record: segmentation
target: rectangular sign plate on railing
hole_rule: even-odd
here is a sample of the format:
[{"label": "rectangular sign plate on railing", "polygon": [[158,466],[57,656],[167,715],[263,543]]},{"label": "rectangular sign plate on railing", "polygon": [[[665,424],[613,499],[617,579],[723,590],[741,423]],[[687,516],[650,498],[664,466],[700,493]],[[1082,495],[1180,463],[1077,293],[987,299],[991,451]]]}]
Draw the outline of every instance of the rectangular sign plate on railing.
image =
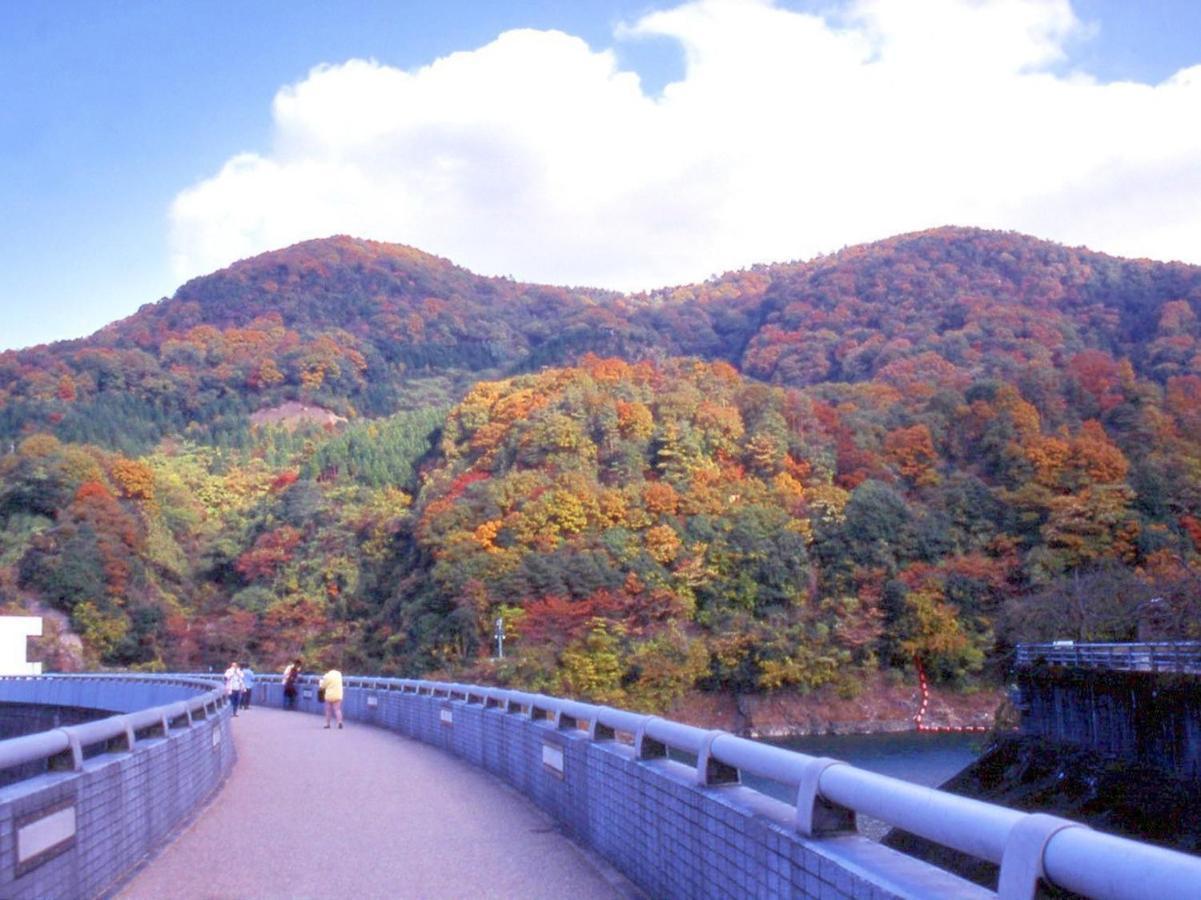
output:
[{"label": "rectangular sign plate on railing", "polygon": [[369,696],[366,701],[366,705],[370,708],[374,708],[378,707],[378,698],[375,696]]},{"label": "rectangular sign plate on railing", "polygon": [[544,743],[542,746],[542,761],[545,767],[553,773],[562,776],[564,771],[564,755],[562,749],[559,747]]},{"label": "rectangular sign plate on railing", "polygon": [[453,725],[453,715],[451,709],[442,709],[440,712],[440,720],[443,725]]},{"label": "rectangular sign plate on railing", "polygon": [[27,823],[17,829],[17,863],[23,864],[59,848],[74,837],[76,833],[76,807],[72,805],[57,810]]}]

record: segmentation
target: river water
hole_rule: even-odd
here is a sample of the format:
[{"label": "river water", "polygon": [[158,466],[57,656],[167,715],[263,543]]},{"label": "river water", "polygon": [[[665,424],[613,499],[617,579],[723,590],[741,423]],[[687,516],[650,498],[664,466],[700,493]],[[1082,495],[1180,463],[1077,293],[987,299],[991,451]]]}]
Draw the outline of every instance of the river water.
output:
[{"label": "river water", "polygon": [[769,743],[814,756],[823,756],[841,760],[866,770],[928,786],[938,786],[973,762],[979,754],[983,735],[967,733],[927,733],[907,732],[859,735],[819,735],[773,740]]}]

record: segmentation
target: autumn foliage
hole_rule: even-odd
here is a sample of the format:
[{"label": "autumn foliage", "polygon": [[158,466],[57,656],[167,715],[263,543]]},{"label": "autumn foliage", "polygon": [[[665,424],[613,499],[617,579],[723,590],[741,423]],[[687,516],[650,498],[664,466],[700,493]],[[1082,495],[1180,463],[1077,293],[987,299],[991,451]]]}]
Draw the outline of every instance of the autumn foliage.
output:
[{"label": "autumn foliage", "polygon": [[[1122,639],[1136,635],[1139,604],[1153,594],[1169,601],[1177,633],[1197,637],[1193,602],[1201,549],[1201,268],[1114,258],[1012,234],[948,228],[899,237],[801,263],[760,266],[691,285],[627,296],[481,277],[413,249],[345,238],[303,243],[195,280],[88,339],[0,354],[0,589],[11,604],[47,603],[65,613],[91,664],[191,668],[246,654],[271,664],[298,652],[368,671],[474,673],[520,685],[657,709],[689,690],[808,690],[826,683],[851,692],[863,671],[923,663],[933,679],[982,678],[1019,637]],[[249,415],[292,400],[338,415],[326,426],[252,426]],[[487,664],[497,618],[509,629],[506,664]]]}]

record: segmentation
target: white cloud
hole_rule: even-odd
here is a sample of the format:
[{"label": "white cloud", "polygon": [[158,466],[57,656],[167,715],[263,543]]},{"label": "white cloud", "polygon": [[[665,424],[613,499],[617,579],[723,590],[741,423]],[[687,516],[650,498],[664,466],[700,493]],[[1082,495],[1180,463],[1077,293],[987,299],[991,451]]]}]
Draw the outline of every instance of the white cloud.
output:
[{"label": "white cloud", "polygon": [[361,59],[314,69],[302,82],[281,89],[274,102],[275,141],[269,152],[235,156],[216,175],[180,193],[171,210],[174,263],[181,279],[299,240],[339,233],[407,243],[485,273],[556,283],[638,288],[685,282],[751,263],[803,258],[847,244],[945,223],[1007,228],[1119,254],[1201,259],[1201,67],[1185,70],[1161,84],[1103,83],[1066,68],[1070,43],[1088,35],[1066,0],[855,0],[824,17],[781,9],[763,0],[700,0],[648,15],[617,30],[615,41],[669,37],[685,50],[685,75],[655,98],[644,93],[635,74],[620,70],[613,53],[559,32],[511,30],[480,49],[453,54],[412,72]]}]

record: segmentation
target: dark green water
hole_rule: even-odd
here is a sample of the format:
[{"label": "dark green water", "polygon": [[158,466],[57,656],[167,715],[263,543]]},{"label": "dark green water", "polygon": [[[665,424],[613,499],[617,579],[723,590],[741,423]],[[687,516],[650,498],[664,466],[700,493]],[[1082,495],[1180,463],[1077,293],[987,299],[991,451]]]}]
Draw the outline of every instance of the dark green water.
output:
[{"label": "dark green water", "polygon": [[900,733],[857,735],[823,735],[774,740],[769,743],[810,755],[836,758],[866,770],[928,786],[938,786],[973,762],[979,754],[983,735],[971,734],[904,732]]}]

